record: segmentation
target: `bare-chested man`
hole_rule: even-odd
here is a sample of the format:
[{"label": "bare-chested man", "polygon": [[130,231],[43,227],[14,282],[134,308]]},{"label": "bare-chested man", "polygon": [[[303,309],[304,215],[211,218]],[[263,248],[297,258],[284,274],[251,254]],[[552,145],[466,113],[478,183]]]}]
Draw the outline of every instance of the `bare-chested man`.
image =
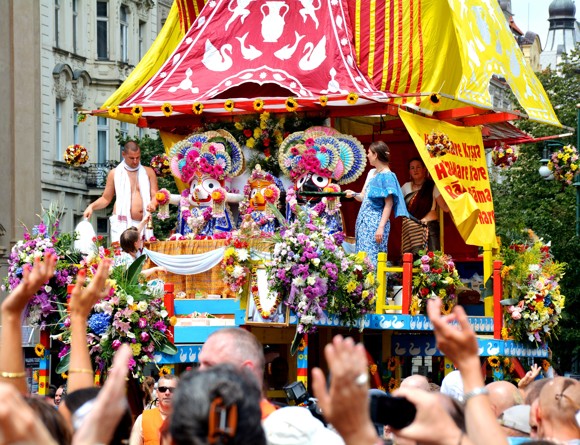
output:
[{"label": "bare-chested man", "polygon": [[111,234],[111,242],[118,242],[121,233],[129,227],[138,225],[146,216],[145,212],[152,213],[157,207],[155,196],[158,190],[157,178],[153,170],[149,167],[142,166],[140,162],[141,154],[140,148],[137,143],[130,141],[125,144],[122,153],[123,161],[114,169],[109,172],[103,194],[86,208],[84,212],[84,217],[89,219],[94,211],[107,207],[115,196],[116,198],[113,214],[110,218]]}]

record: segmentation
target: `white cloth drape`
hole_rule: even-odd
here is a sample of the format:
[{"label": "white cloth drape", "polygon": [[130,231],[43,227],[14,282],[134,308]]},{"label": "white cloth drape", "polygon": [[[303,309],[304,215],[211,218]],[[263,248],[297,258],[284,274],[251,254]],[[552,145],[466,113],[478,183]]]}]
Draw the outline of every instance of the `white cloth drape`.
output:
[{"label": "white cloth drape", "polygon": [[165,267],[169,272],[180,275],[187,275],[198,274],[209,270],[220,263],[224,257],[225,248],[222,247],[205,253],[195,254],[169,255],[157,252],[144,248],[143,253],[147,255],[156,265]]}]

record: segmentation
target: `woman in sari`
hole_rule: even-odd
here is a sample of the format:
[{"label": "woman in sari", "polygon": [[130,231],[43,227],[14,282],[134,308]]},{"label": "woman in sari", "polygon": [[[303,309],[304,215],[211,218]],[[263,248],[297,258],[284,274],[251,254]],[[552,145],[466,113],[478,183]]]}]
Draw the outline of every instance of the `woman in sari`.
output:
[{"label": "woman in sari", "polygon": [[396,176],[389,168],[390,153],[387,144],[381,141],[371,143],[369,147],[367,156],[370,164],[375,168],[370,170],[361,193],[356,193],[351,190],[346,190],[346,198],[353,197],[362,203],[356,222],[355,230],[356,250],[366,252],[375,268],[377,264],[377,257],[379,252],[387,252],[387,247],[390,228],[390,216],[393,209],[395,217],[408,216],[400,186]]},{"label": "woman in sari", "polygon": [[429,178],[427,169],[423,161],[416,156],[409,161],[409,171],[412,180],[401,186],[408,212],[415,220],[404,218],[402,226],[402,253],[410,252],[417,256],[419,251],[426,248],[430,251],[440,250],[440,227],[438,219],[438,208],[440,207],[447,213],[449,210],[433,180]]}]

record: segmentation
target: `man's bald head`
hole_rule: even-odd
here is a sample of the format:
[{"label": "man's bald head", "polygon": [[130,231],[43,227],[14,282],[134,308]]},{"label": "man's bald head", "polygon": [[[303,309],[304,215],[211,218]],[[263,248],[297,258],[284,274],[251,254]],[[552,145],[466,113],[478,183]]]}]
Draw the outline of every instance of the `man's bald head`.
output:
[{"label": "man's bald head", "polygon": [[428,392],[431,390],[430,384],[425,376],[419,374],[415,374],[410,376],[403,379],[400,386],[404,388],[405,387],[412,387],[424,390]]},{"label": "man's bald head", "polygon": [[497,417],[508,408],[524,403],[519,389],[514,384],[504,381],[494,381],[485,386],[489,392],[489,400],[495,415]]}]

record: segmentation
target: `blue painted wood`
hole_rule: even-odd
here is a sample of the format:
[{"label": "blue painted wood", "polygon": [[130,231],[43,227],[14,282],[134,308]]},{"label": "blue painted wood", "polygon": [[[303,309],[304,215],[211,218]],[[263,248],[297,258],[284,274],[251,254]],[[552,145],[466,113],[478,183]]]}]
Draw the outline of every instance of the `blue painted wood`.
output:
[{"label": "blue painted wood", "polygon": [[[478,338],[479,355],[485,357],[498,355],[502,356],[523,357],[548,357],[548,350],[547,346],[537,348],[521,343],[517,343],[511,340],[506,341],[502,340],[482,338]],[[417,335],[402,334],[393,336],[391,340],[392,346],[392,354],[399,356],[442,356],[441,352],[436,348],[436,341],[434,336],[426,335]]]},{"label": "blue painted wood", "polygon": [[232,299],[218,299],[214,300],[210,299],[176,299],[174,304],[175,306],[175,315],[184,315],[196,312],[215,314],[228,314],[233,313],[236,311],[240,311],[240,300]]},{"label": "blue painted wood", "polygon": [[155,354],[155,362],[159,365],[169,364],[186,363],[195,363],[199,361],[199,354],[203,345],[177,345],[178,352],[174,355],[169,355],[161,353]]}]

